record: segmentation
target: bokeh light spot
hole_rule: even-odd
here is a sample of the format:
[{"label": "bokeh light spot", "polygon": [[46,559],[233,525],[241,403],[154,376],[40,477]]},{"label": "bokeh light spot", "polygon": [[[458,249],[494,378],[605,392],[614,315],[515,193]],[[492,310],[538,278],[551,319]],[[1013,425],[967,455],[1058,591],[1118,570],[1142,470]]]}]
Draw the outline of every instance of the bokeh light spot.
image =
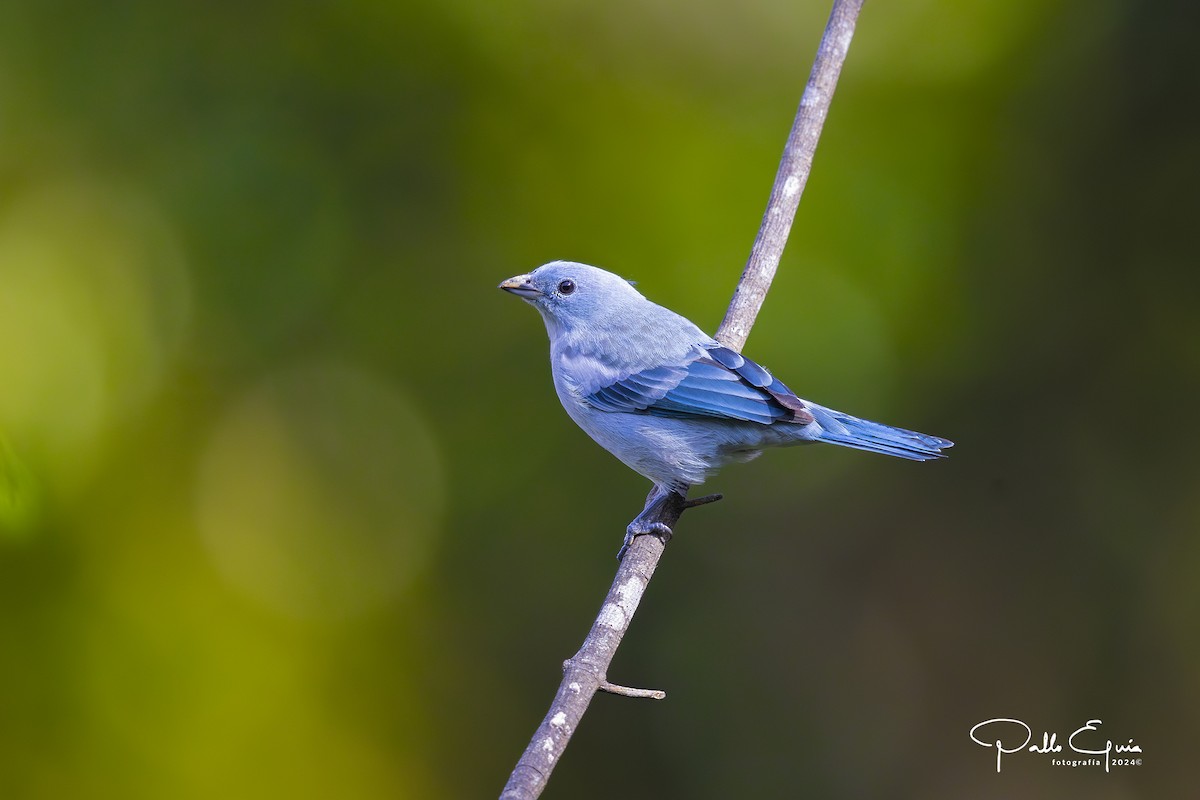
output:
[{"label": "bokeh light spot", "polygon": [[197,512],[201,534],[225,578],[263,603],[289,615],[306,618],[337,617],[357,613],[386,602],[410,581],[425,562],[443,510],[444,486],[438,448],[427,426],[402,393],[381,379],[339,364],[326,363],[293,368],[270,376],[233,403],[213,433],[200,467]]},{"label": "bokeh light spot", "polygon": [[18,196],[0,214],[0,374],[5,382],[0,397],[0,429],[37,464],[48,464],[50,480],[60,486],[74,484],[93,464],[99,434],[120,415],[137,409],[159,383],[165,365],[181,340],[190,307],[189,285],[181,253],[168,223],[150,201],[129,189],[82,181],[71,183],[46,183]]},{"label": "bokeh light spot", "polygon": [[39,489],[33,474],[6,440],[0,436],[0,538],[24,539],[32,530],[41,506]]}]

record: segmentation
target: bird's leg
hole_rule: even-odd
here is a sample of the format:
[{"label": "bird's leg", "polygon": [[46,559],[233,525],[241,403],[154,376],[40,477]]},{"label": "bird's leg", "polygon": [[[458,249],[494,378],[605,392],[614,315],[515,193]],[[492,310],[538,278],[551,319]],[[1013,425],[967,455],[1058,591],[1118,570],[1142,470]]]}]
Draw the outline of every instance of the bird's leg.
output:
[{"label": "bird's leg", "polygon": [[637,537],[644,535],[656,535],[664,544],[668,542],[673,534],[670,526],[654,518],[661,515],[667,505],[671,503],[678,503],[685,508],[687,487],[677,491],[655,484],[647,497],[644,509],[628,526],[623,544],[617,556],[618,560],[622,559]]}]

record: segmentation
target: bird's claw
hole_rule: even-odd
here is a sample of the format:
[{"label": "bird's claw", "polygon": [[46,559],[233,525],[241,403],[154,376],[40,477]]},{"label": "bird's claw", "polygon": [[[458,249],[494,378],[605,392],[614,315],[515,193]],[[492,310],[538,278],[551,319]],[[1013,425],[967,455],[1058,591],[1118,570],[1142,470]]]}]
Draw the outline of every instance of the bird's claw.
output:
[{"label": "bird's claw", "polygon": [[654,522],[648,523],[641,520],[634,520],[628,527],[622,546],[617,555],[618,560],[622,560],[638,536],[649,535],[654,535],[665,545],[673,537],[673,530],[663,522]]}]

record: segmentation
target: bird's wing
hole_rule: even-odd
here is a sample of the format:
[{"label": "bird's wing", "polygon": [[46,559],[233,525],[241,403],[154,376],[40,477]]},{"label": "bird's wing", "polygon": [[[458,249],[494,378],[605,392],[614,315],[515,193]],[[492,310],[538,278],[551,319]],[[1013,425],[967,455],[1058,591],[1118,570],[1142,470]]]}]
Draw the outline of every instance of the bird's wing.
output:
[{"label": "bird's wing", "polygon": [[801,400],[764,368],[728,348],[714,344],[693,349],[690,359],[679,365],[662,365],[608,380],[585,394],[584,399],[591,406],[602,411],[651,414],[655,416],[692,419],[713,418],[769,424],[781,421],[807,425],[814,419]]}]

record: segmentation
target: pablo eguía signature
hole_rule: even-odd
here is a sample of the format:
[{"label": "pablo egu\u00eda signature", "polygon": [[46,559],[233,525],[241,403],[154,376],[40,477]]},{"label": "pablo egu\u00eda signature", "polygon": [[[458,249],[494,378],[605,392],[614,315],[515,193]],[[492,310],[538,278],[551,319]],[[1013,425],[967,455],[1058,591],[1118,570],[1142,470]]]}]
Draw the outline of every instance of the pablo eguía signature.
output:
[{"label": "pablo egu\u00eda signature", "polygon": [[[1063,746],[1057,742],[1058,733],[1043,732],[1041,744],[1029,744],[1032,738],[1032,730],[1024,721],[1006,718],[996,718],[979,723],[970,729],[970,738],[978,745],[996,749],[996,760],[997,772],[1001,771],[1002,756],[1026,749],[1031,753],[1054,754],[1063,752]],[[1101,720],[1093,719],[1073,732],[1067,739],[1067,745],[1073,753],[1095,756],[1104,756],[1105,771],[1109,773],[1115,753],[1117,764],[1141,765],[1141,758],[1125,756],[1131,753],[1141,754],[1142,750],[1131,737],[1126,744],[1114,744],[1111,739],[1106,739],[1104,745],[1097,748],[1097,736],[1091,735],[1102,724]],[[1019,738],[1021,744],[1014,744]]]}]

